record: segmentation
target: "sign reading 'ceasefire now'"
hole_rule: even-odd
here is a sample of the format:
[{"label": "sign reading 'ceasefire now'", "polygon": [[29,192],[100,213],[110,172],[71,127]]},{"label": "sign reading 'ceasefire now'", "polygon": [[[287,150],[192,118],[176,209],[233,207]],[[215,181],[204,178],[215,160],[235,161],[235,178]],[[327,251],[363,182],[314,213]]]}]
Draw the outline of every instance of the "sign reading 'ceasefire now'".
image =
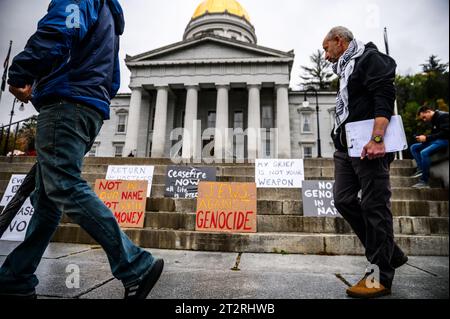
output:
[{"label": "sign reading 'ceasefire now'", "polygon": [[144,221],[146,205],[146,198],[148,182],[144,180],[142,181],[133,181],[101,180],[97,180],[95,186],[95,191],[98,196],[113,213],[120,226],[124,228],[144,228]]}]

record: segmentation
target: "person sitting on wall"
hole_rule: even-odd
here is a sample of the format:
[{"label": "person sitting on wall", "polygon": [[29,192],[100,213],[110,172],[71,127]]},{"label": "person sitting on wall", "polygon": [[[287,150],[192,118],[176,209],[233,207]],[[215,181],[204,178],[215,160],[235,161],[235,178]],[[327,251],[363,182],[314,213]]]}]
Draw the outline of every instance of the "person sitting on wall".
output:
[{"label": "person sitting on wall", "polygon": [[417,171],[413,177],[420,177],[419,182],[412,187],[417,188],[429,188],[429,173],[431,164],[430,159],[431,155],[441,150],[448,148],[449,142],[449,113],[435,110],[428,106],[423,106],[418,110],[417,114],[421,121],[427,123],[431,123],[433,127],[430,135],[422,135],[416,136],[417,143],[412,145],[410,148],[411,153],[417,164]]}]

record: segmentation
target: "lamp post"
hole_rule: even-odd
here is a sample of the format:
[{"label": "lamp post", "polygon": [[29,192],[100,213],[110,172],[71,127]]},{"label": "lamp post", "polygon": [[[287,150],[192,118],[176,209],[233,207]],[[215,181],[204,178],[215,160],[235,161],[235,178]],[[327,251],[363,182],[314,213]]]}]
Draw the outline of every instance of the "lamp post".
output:
[{"label": "lamp post", "polygon": [[318,92],[315,88],[311,87],[308,87],[304,92],[304,99],[303,106],[305,107],[309,107],[309,102],[307,99],[307,95],[309,91],[310,91],[314,92],[316,100],[316,110],[317,128],[317,142],[318,158],[322,158],[321,145],[320,131],[319,112],[320,112],[318,98]]},{"label": "lamp post", "polygon": [[[6,141],[4,149],[4,153],[6,157],[8,150],[8,148],[9,140],[12,127],[12,122],[14,114],[15,105],[18,100],[15,98],[14,98],[12,107],[10,115],[10,119],[8,127],[8,132],[6,137]],[[23,111],[24,109],[24,105],[22,102],[19,108],[19,111]],[[11,152],[14,153],[14,150]]]}]

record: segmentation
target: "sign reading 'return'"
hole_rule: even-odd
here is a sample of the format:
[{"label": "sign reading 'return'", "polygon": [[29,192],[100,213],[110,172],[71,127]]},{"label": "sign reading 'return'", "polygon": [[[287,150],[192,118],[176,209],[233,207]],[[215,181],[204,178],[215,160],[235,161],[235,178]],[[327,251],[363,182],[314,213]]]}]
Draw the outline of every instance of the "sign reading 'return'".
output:
[{"label": "sign reading 'return'", "polygon": [[238,233],[257,233],[257,192],[255,183],[230,183],[208,182],[200,182],[197,202],[196,221],[196,231],[213,232]]},{"label": "sign reading 'return'", "polygon": [[95,184],[95,191],[98,196],[113,213],[120,226],[124,228],[143,228],[146,208],[146,198],[148,182],[145,180],[139,181],[101,180],[97,180]]}]

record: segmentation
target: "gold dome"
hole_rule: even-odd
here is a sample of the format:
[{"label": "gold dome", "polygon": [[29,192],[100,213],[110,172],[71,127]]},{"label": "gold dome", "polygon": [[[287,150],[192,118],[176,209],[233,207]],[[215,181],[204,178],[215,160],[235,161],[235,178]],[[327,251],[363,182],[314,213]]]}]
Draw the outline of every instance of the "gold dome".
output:
[{"label": "gold dome", "polygon": [[246,10],[235,0],[205,0],[198,6],[192,18],[194,19],[199,17],[208,13],[223,13],[227,12],[234,15],[245,18],[249,23],[250,21],[249,15]]}]

